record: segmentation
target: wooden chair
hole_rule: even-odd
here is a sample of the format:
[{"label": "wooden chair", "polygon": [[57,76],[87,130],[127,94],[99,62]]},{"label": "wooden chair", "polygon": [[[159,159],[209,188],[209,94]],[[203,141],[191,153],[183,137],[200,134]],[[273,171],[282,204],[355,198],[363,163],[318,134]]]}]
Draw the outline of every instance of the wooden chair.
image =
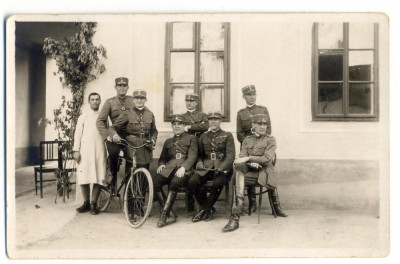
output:
[{"label": "wooden chair", "polygon": [[[58,169],[62,169],[62,156],[59,150],[61,143],[60,141],[41,141],[39,149],[39,166],[34,167],[34,176],[35,190],[36,196],[38,193],[38,183],[39,185],[40,193],[40,197],[43,198],[43,182],[56,181],[55,177],[52,179],[43,179],[43,173],[54,173]],[[58,161],[56,166],[46,166],[46,162]],[[38,177],[38,172],[39,174],[39,180]]]}]

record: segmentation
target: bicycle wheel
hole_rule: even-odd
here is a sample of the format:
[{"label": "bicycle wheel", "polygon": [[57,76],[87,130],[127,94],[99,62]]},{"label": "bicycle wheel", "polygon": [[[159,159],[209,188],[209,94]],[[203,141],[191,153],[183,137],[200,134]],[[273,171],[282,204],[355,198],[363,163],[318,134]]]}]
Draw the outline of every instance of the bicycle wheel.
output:
[{"label": "bicycle wheel", "polygon": [[109,188],[105,186],[101,186],[100,194],[99,195],[97,205],[98,203],[98,208],[100,212],[102,212],[106,211],[109,206],[111,202],[112,197],[111,192]]},{"label": "bicycle wheel", "polygon": [[140,169],[136,169],[130,177],[125,189],[124,198],[124,212],[129,225],[134,228],[138,228],[143,225],[150,213],[152,207],[153,195],[153,184],[151,176],[147,169],[143,168],[138,168]]}]

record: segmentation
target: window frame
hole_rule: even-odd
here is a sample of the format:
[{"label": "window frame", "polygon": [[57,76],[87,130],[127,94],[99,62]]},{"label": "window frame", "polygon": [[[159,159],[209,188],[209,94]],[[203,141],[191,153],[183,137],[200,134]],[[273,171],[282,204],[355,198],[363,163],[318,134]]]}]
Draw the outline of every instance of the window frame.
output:
[{"label": "window frame", "polygon": [[[221,83],[211,82],[200,82],[200,56],[201,52],[217,52],[217,50],[200,50],[201,22],[193,22],[193,48],[183,48],[175,49],[172,47],[173,39],[173,23],[177,22],[167,22],[166,25],[165,49],[164,86],[164,121],[170,121],[172,118],[170,101],[171,97],[172,84],[181,84],[183,85],[194,84],[194,92],[199,95],[199,101],[197,106],[197,110],[201,111],[202,100],[200,90],[201,85],[221,85]],[[194,52],[194,82],[182,82],[172,83],[170,82],[171,76],[171,52]],[[224,106],[225,112],[222,116],[222,122],[230,122],[230,111],[229,107],[230,103],[230,22],[223,22],[225,28],[224,35],[224,66],[224,81],[223,85],[224,91],[223,95],[224,97]]]},{"label": "window frame", "polygon": [[[379,24],[374,22],[373,26],[374,28],[373,33],[374,48],[350,49],[349,46],[349,22],[343,22],[343,49],[319,49],[318,44],[318,29],[319,23],[314,21],[313,25],[312,36],[312,91],[311,95],[312,107],[312,121],[379,121]],[[319,83],[342,83],[343,114],[318,114],[318,89]],[[318,71],[319,67],[319,54],[320,50],[333,52],[338,51],[343,52],[343,81],[319,81]],[[373,81],[349,81],[349,51],[373,51]],[[369,83],[373,84],[373,93],[371,93],[373,100],[371,103],[373,110],[371,114],[353,114],[349,113],[349,83]]]}]

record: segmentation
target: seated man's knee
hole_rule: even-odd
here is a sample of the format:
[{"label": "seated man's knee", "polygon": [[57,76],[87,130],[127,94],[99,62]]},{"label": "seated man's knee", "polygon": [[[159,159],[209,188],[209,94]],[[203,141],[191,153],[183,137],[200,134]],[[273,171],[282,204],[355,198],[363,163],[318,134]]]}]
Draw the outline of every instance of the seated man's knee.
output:
[{"label": "seated man's knee", "polygon": [[244,163],[240,163],[238,164],[234,164],[236,171],[239,171],[245,173],[248,171],[248,168],[246,164]]},{"label": "seated man's knee", "polygon": [[174,176],[171,181],[169,188],[170,192],[171,191],[177,192],[181,186],[185,186],[183,185],[187,184],[187,179],[184,178],[186,177],[178,177]]}]

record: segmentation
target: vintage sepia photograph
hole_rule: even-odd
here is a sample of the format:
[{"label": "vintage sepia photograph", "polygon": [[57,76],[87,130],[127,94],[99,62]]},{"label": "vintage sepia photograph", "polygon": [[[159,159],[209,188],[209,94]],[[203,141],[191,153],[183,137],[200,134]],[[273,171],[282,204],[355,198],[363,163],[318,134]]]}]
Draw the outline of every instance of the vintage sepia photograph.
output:
[{"label": "vintage sepia photograph", "polygon": [[382,13],[194,13],[190,14],[12,15],[6,20],[6,165],[6,249],[9,259],[171,259],[297,257],[337,257],[382,258],[388,256],[390,247],[389,158],[389,18]]}]

